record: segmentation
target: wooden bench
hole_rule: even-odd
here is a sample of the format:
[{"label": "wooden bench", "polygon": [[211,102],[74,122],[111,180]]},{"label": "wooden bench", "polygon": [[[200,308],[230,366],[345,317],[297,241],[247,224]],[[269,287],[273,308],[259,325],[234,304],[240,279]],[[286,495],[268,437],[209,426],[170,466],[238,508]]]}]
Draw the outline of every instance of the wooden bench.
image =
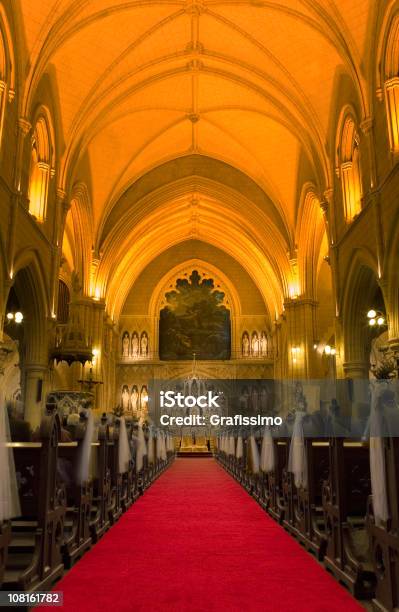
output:
[{"label": "wooden bench", "polygon": [[0,524],[0,587],[1,587],[3,580],[6,563],[7,562],[8,548],[11,538],[11,521],[5,521]]},{"label": "wooden bench", "polygon": [[283,492],[283,478],[284,470],[288,464],[289,441],[284,438],[273,440],[275,451],[275,469],[266,476],[263,500],[264,507],[272,517],[280,523],[284,520],[285,512],[285,504]]},{"label": "wooden bench", "polygon": [[317,555],[319,560],[323,559],[327,543],[325,531],[324,515],[322,501],[322,494],[323,484],[329,477],[329,441],[310,438],[305,438],[305,446],[307,462],[307,487],[296,488],[296,493],[293,497],[294,504],[293,509],[294,514],[293,521],[294,534],[307,549]]},{"label": "wooden bench", "polygon": [[384,438],[384,444],[389,518],[386,523],[377,526],[373,513],[371,496],[369,500],[366,524],[370,542],[373,566],[377,579],[375,597],[373,601],[374,607],[380,610],[399,610],[399,604],[399,438]]},{"label": "wooden bench", "polygon": [[60,421],[57,414],[43,416],[40,429],[40,442],[14,442],[10,444],[13,449],[19,489],[22,516],[12,520],[12,535],[8,550],[8,555],[3,583],[3,590],[22,591],[49,590],[53,584],[61,575],[64,568],[62,554],[64,524],[66,509],[66,496],[65,489],[59,482],[57,475],[58,444],[60,436]]},{"label": "wooden bench", "polygon": [[76,481],[77,462],[80,456],[82,443],[84,438],[84,428],[76,433],[77,440],[73,442],[59,443],[58,456],[58,463],[63,462],[65,467],[70,466],[72,471],[71,476],[64,481],[67,505],[64,523],[63,542],[62,548],[64,564],[66,568],[70,568],[92,545],[92,540],[90,530],[90,523],[93,494],[93,481],[89,479],[79,484]]},{"label": "wooden bench", "polygon": [[92,542],[96,543],[110,527],[110,523],[108,511],[111,504],[111,477],[108,462],[108,455],[109,429],[107,424],[103,422],[99,424],[98,433],[98,442],[92,443],[91,466],[91,477],[93,485],[93,491],[91,508],[90,513],[90,530]]},{"label": "wooden bench", "polygon": [[367,599],[374,597],[376,580],[369,552],[369,548],[365,522],[370,485],[369,449],[367,444],[357,440],[350,441],[332,437],[329,441],[329,476],[323,486],[322,498],[326,537],[327,541],[324,562],[326,568],[332,572],[336,579],[345,584],[356,598]]}]

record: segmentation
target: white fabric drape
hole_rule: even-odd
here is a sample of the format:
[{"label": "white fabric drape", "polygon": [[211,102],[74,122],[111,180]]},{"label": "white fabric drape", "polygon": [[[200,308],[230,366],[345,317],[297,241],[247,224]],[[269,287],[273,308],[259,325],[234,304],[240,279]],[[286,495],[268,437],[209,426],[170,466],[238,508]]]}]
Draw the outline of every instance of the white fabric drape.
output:
[{"label": "white fabric drape", "polygon": [[266,473],[274,471],[275,466],[275,457],[273,440],[269,426],[266,426],[263,435],[261,452],[260,467],[261,471]]},{"label": "white fabric drape", "polygon": [[258,447],[256,443],[255,436],[252,434],[249,439],[249,446],[251,461],[251,467],[254,474],[260,473],[259,472],[260,463],[259,452]]},{"label": "white fabric drape", "polygon": [[76,478],[77,484],[81,485],[89,480],[90,472],[91,454],[95,428],[94,423],[94,418],[91,409],[88,414],[85,433],[80,449],[80,454],[77,463]]},{"label": "white fabric drape", "polygon": [[148,463],[150,464],[154,464],[155,460],[155,459],[154,437],[151,428],[149,432],[149,437],[147,445],[147,451]]},{"label": "white fabric drape", "polygon": [[383,434],[384,432],[383,414],[378,406],[379,396],[383,388],[379,388],[375,386],[372,389],[372,396],[370,420],[370,469],[373,511],[375,519],[377,525],[388,520],[389,516],[386,475],[385,455]]},{"label": "white fabric drape", "polygon": [[129,442],[126,425],[125,418],[122,416],[120,420],[119,436],[118,447],[118,465],[120,474],[128,471],[131,458],[131,454]]},{"label": "white fabric drape", "polygon": [[229,440],[229,449],[228,454],[232,456],[235,456],[235,439],[234,435],[230,435]]},{"label": "white fabric drape", "polygon": [[175,449],[174,448],[174,440],[172,435],[171,434],[167,434],[167,451],[173,453]]},{"label": "white fabric drape", "polygon": [[159,430],[157,430],[156,433],[156,458],[157,460],[161,460],[161,435]]},{"label": "white fabric drape", "polygon": [[241,435],[239,435],[237,439],[236,452],[236,458],[238,459],[242,459],[243,455],[243,439]]},{"label": "white fabric drape", "polygon": [[137,441],[136,456],[136,473],[140,472],[143,468],[144,461],[144,457],[147,453],[146,443],[144,434],[142,424],[143,423],[139,422],[138,429]]},{"label": "white fabric drape", "polygon": [[307,488],[307,464],[303,425],[303,420],[307,413],[303,411],[297,411],[295,415],[295,419],[292,437],[290,446],[288,468],[289,472],[293,473],[295,485],[298,488]]},{"label": "white fabric drape", "polygon": [[163,431],[161,431],[159,432],[160,440],[160,459],[165,461],[167,459],[166,446],[165,439],[165,435]]},{"label": "white fabric drape", "polygon": [[13,450],[7,447],[7,442],[11,441],[7,411],[3,394],[0,398],[0,523],[5,520],[22,515],[21,511],[16,477]]}]

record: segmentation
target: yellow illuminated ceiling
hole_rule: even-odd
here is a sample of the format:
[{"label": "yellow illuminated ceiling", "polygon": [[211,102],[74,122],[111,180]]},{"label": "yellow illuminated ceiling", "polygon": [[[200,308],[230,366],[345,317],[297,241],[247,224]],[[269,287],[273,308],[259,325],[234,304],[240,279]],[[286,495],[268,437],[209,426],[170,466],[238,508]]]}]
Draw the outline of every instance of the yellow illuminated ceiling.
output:
[{"label": "yellow illuminated ceiling", "polygon": [[[62,135],[66,147],[59,162],[58,186],[68,190],[76,181],[86,181],[87,161],[91,171],[90,183],[94,232],[93,243],[98,252],[107,254],[111,244],[120,244],[100,281],[104,284],[112,275],[116,283],[129,270],[129,283],[142,269],[130,270],[133,255],[126,251],[126,244],[138,251],[137,230],[145,233],[163,225],[154,216],[152,225],[142,210],[131,210],[137,221],[121,234],[116,213],[118,202],[126,190],[149,171],[173,159],[189,155],[203,155],[229,164],[251,178],[265,193],[271,204],[250,213],[242,208],[242,218],[228,219],[238,236],[240,224],[244,229],[239,252],[235,243],[229,248],[252,275],[269,274],[274,278],[257,280],[263,294],[269,292],[269,308],[279,309],[277,293],[284,294],[289,278],[289,260],[295,250],[299,201],[304,180],[311,182],[320,196],[330,186],[333,169],[329,144],[334,88],[339,74],[346,73],[352,80],[362,111],[367,117],[369,92],[365,88],[367,60],[367,34],[374,20],[377,3],[366,0],[275,0],[264,1],[218,0],[118,0],[22,0],[20,6],[30,70],[21,104],[27,117],[35,104],[35,92],[44,72],[54,69],[59,100]],[[219,243],[225,241],[226,215],[233,205],[220,195],[201,192],[203,210],[214,208],[213,219],[208,211],[195,236]],[[165,242],[165,233],[153,234],[149,251],[158,251],[187,238],[187,214],[167,230],[174,235]],[[195,185],[187,183],[186,194],[171,193],[170,204],[174,212],[188,207]],[[260,224],[273,226],[262,236]],[[253,216],[252,236],[246,225]],[[162,194],[162,206],[167,206],[168,197]]]}]

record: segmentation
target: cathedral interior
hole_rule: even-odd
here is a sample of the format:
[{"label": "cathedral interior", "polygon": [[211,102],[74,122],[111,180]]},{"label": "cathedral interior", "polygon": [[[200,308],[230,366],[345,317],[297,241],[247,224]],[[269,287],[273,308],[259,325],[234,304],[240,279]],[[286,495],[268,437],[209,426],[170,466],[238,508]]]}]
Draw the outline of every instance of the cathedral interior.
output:
[{"label": "cathedral interior", "polygon": [[[190,484],[190,464],[194,474],[193,499],[202,500],[198,482],[233,476],[288,534],[327,567],[335,582],[311,566],[308,579],[324,585],[299,610],[332,610],[356,610],[368,600],[375,610],[399,610],[399,292],[399,0],[343,0],[0,0],[0,451],[4,475],[0,497],[0,591],[50,591],[65,572],[65,608],[101,610],[100,601],[85,609],[83,592],[69,587],[87,549],[102,550],[97,541],[134,503],[154,481],[154,493],[177,477]],[[238,429],[158,431],[154,418],[154,380],[170,389],[220,389],[240,381],[236,409],[282,417],[285,433]],[[173,604],[160,596],[151,610],[273,610],[258,600],[215,605],[210,589],[199,608],[190,607],[188,594]],[[292,467],[296,456],[290,435],[300,439],[305,458],[301,474]],[[324,421],[308,438],[298,414]],[[79,494],[65,473],[80,458]],[[42,484],[29,482],[26,465],[36,465]],[[90,435],[93,450],[85,468],[85,443]],[[120,601],[117,610],[143,609],[139,594],[136,608]],[[308,552],[296,562],[306,577]],[[293,609],[283,589],[279,609]],[[66,517],[80,516],[76,534]],[[363,418],[368,434],[353,425]],[[340,489],[348,471],[355,479]],[[225,414],[234,409],[224,394]],[[31,507],[36,494],[47,501]]]}]

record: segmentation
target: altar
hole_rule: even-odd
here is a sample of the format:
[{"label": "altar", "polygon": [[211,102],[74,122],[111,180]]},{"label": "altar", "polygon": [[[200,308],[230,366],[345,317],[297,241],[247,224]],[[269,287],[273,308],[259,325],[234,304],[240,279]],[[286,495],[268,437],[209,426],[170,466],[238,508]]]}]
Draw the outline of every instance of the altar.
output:
[{"label": "altar", "polygon": [[210,436],[208,436],[205,428],[199,426],[197,427],[187,428],[183,428],[179,450],[179,453],[210,453]]}]

